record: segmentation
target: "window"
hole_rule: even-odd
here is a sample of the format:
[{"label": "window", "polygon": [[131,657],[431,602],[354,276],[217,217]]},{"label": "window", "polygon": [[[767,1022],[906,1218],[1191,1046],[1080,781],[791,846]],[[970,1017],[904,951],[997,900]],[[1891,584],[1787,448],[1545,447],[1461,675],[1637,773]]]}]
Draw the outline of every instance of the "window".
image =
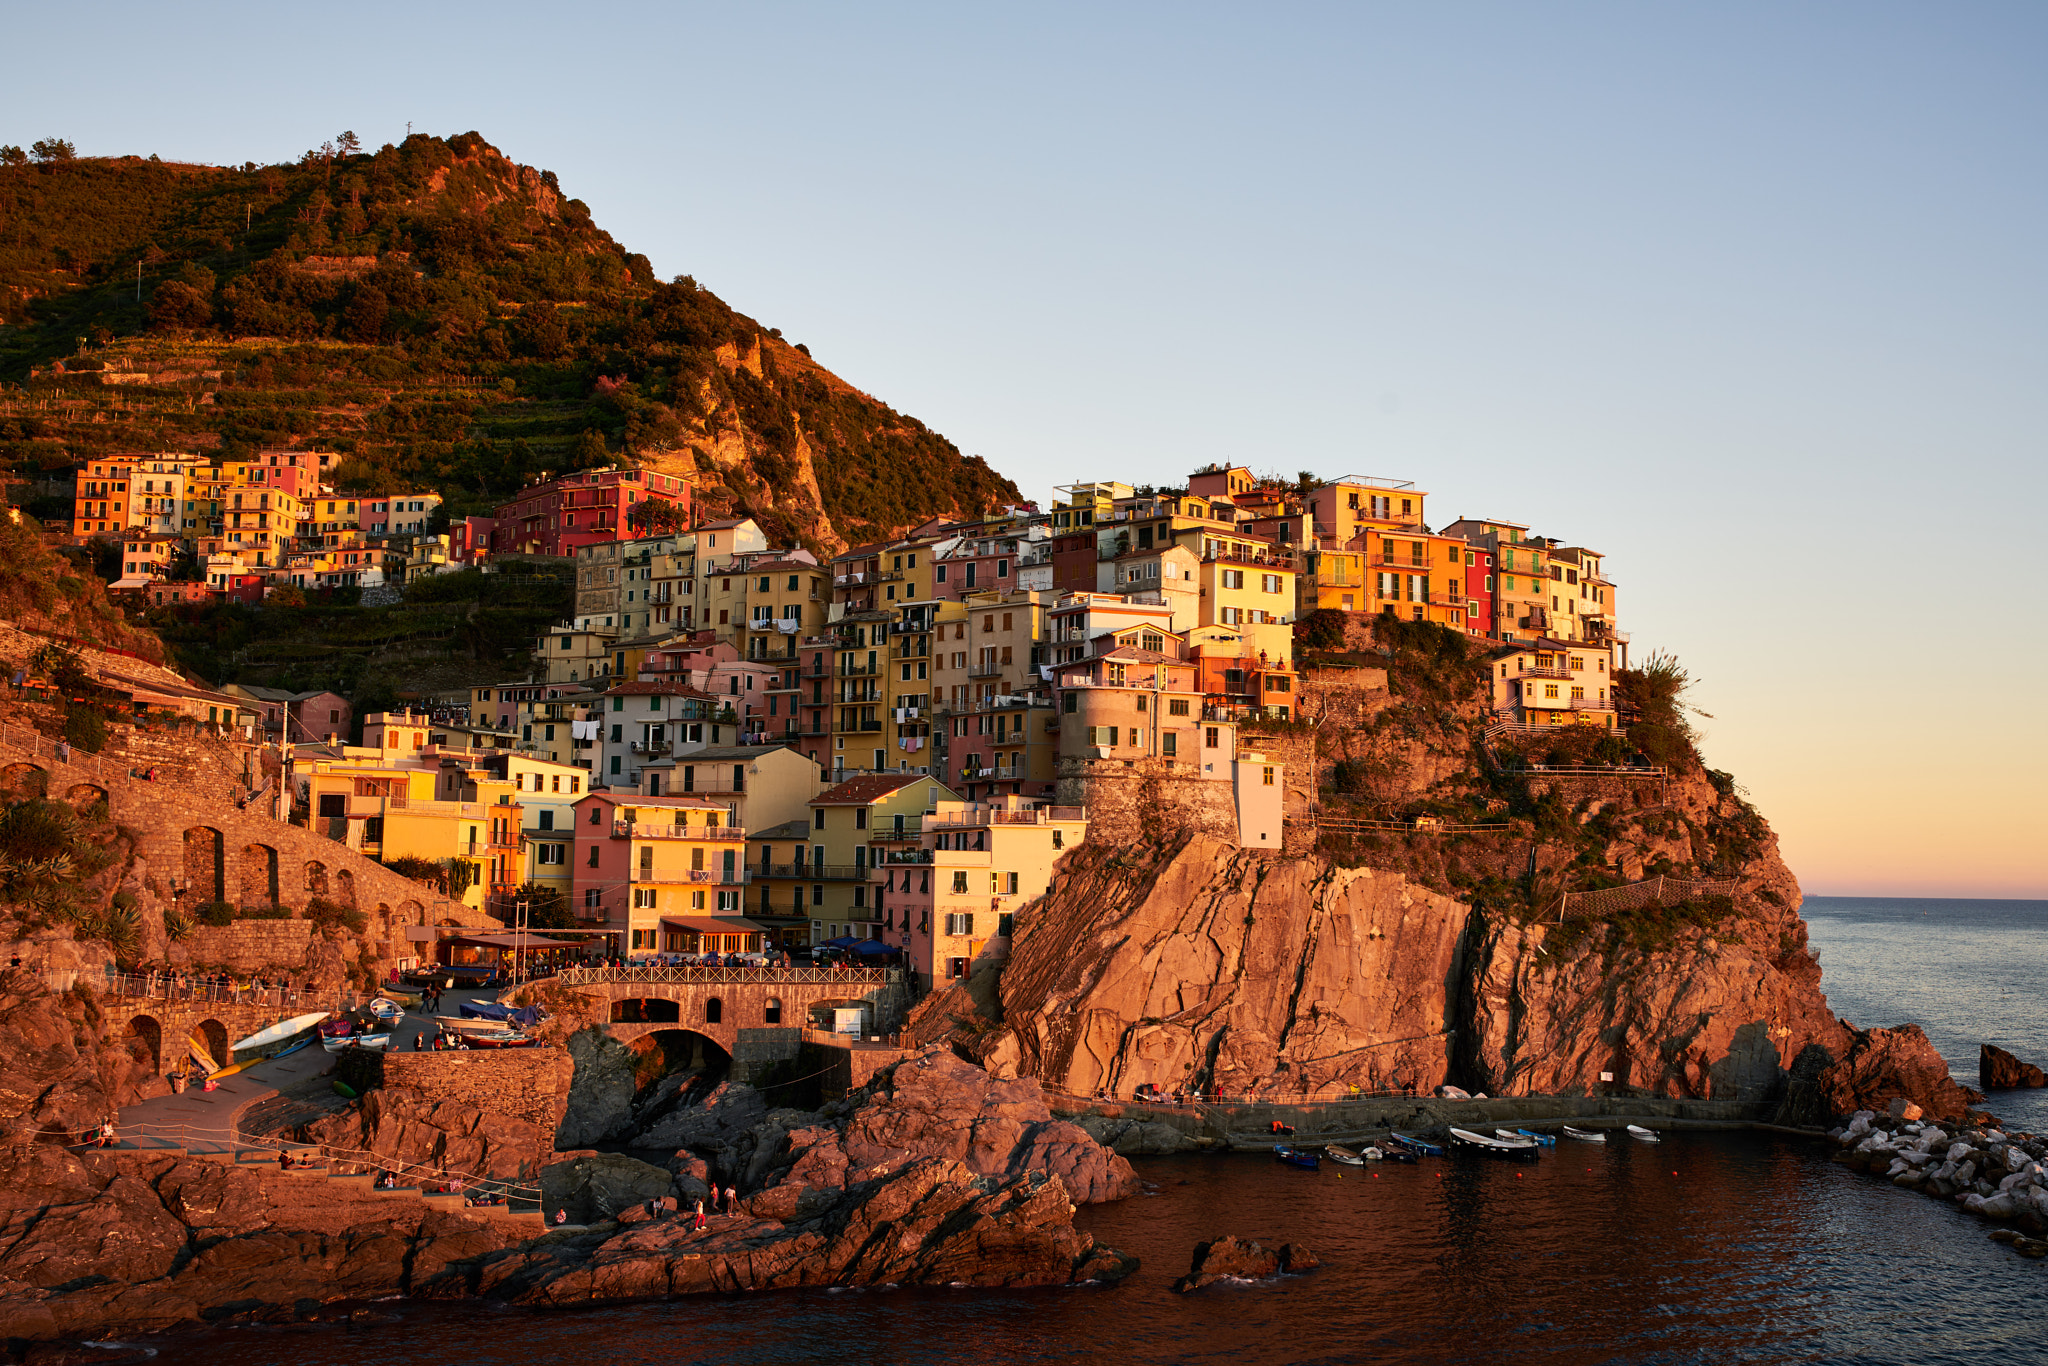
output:
[{"label": "window", "polygon": [[542,865],[564,865],[567,846],[563,844],[543,843],[537,845],[537,862]]},{"label": "window", "polygon": [[1282,580],[1280,575],[1261,575],[1261,588],[1264,593],[1277,594],[1282,591]]},{"label": "window", "polygon": [[593,868],[598,867],[599,855],[599,847],[594,844],[589,847],[588,853],[587,866]]},{"label": "window", "polygon": [[1020,875],[1015,872],[1002,873],[1002,893],[1008,895],[1015,895],[1019,893]]},{"label": "window", "polygon": [[1166,757],[1174,757],[1177,753],[1177,733],[1169,731],[1161,732],[1162,754]]},{"label": "window", "polygon": [[634,888],[632,892],[632,904],[635,909],[657,909],[657,889],[651,888]]},{"label": "window", "polygon": [[1271,766],[1262,766],[1262,786],[1270,787],[1275,785],[1275,768]]},{"label": "window", "polygon": [[[946,914],[944,933],[951,936],[971,936],[974,932],[973,924],[974,918],[973,913]],[[956,875],[964,879],[965,873]]]},{"label": "window", "polygon": [[1222,574],[1222,587],[1226,589],[1241,589],[1243,585],[1243,572],[1239,570],[1225,570]]},{"label": "window", "polygon": [[1220,734],[1220,728],[1213,726],[1205,727],[1205,748],[1212,749],[1219,748]]},{"label": "window", "polygon": [[1557,684],[1546,684],[1544,695],[1546,699],[1557,699],[1559,696],[1559,688]]},{"label": "window", "polygon": [[[968,874],[963,870],[957,870],[953,872],[951,891],[955,894],[966,894],[968,890]],[[948,920],[949,927],[954,918],[949,915]]]},{"label": "window", "polygon": [[601,822],[601,808],[594,805],[590,809],[588,823],[593,826],[598,826]]}]

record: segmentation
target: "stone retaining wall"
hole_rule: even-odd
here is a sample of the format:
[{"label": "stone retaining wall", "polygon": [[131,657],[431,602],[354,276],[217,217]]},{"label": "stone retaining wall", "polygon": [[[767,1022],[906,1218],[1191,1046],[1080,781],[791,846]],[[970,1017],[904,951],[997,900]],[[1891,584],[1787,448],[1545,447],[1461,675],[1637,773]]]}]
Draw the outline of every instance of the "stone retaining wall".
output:
[{"label": "stone retaining wall", "polygon": [[305,961],[307,948],[316,931],[311,921],[295,920],[242,920],[223,927],[199,925],[190,930],[182,943],[192,962],[239,973],[258,973],[280,967],[299,965]]},{"label": "stone retaining wall", "polygon": [[562,1123],[575,1066],[565,1048],[536,1048],[425,1052],[385,1052],[346,1050],[337,1055],[337,1075],[358,1091],[384,1087],[417,1089],[433,1097],[467,1103],[486,1113],[530,1123],[553,1135]]}]

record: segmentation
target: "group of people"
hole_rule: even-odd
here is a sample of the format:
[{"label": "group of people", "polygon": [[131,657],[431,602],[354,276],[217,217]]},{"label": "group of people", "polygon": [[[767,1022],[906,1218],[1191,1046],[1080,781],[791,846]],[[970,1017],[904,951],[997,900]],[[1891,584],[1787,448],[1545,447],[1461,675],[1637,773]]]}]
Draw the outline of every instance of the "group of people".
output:
[{"label": "group of people", "polygon": [[[709,1186],[708,1201],[711,1213],[735,1214],[739,1197],[736,1188],[729,1186],[722,1188],[715,1182]],[[700,1230],[708,1227],[707,1199],[700,1199],[696,1202],[693,1221],[693,1230]]]}]

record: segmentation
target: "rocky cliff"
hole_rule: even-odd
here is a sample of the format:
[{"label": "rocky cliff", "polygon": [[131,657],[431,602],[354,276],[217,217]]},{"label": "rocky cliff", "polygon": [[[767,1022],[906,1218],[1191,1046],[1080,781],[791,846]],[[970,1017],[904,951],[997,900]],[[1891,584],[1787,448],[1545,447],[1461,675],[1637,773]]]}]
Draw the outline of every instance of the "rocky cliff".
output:
[{"label": "rocky cliff", "polygon": [[[1140,1085],[1281,1098],[1454,1085],[1489,1094],[1585,1094],[1592,1088],[1753,1103],[1804,1123],[1906,1095],[1937,1117],[1956,1117],[1981,1097],[1955,1083],[1918,1029],[1858,1029],[1830,1013],[1799,910],[1800,891],[1768,825],[1727,776],[1704,767],[1678,701],[1684,675],[1618,675],[1616,684],[1652,699],[1627,733],[1588,727],[1504,737],[1484,728],[1487,657],[1437,628],[1374,621],[1343,669],[1311,670],[1296,719],[1246,744],[1288,755],[1291,809],[1286,853],[1238,851],[1164,806],[1114,840],[1091,839],[1059,864],[1050,893],[1019,916],[1007,964],[927,1001],[910,1024],[922,1039],[944,1037],[997,1070],[1013,1067],[1067,1093],[1129,1095]],[[1390,818],[1432,816],[1444,830]]]}]

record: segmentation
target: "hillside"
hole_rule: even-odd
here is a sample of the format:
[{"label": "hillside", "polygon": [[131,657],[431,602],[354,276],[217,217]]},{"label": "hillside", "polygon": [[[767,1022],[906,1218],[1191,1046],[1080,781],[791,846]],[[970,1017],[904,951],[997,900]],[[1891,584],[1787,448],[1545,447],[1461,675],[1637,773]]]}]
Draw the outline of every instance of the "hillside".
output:
[{"label": "hillside", "polygon": [[364,492],[440,487],[456,515],[484,511],[531,479],[578,468],[627,463],[693,478],[708,510],[752,514],[776,537],[830,550],[1017,497],[1017,488],[916,420],[859,391],[687,276],[668,283],[596,225],[589,207],[565,195],[553,173],[517,164],[472,132],[444,140],[419,134],[371,153],[321,148],[295,164],[218,169],[130,157],[0,165],[0,382],[0,455],[22,499],[47,519],[62,515],[57,485],[34,482],[97,452],[144,449],[226,451],[292,446],[340,451],[337,486]]}]

